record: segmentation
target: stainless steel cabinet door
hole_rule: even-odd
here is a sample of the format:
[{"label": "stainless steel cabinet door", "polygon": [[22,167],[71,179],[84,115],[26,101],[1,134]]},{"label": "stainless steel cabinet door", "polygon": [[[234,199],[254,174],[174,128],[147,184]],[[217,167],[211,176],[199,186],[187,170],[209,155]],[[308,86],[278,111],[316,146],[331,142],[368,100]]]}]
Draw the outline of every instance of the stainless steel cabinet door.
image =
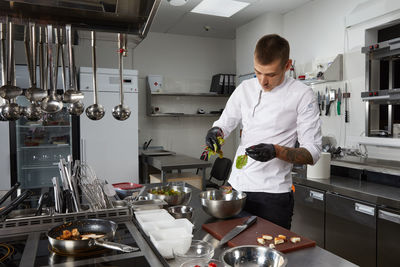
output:
[{"label": "stainless steel cabinet door", "polygon": [[294,200],[295,198],[294,213],[292,220],[292,226],[291,231],[295,232],[312,240],[316,241],[318,246],[323,247],[325,246],[324,242],[325,214],[325,192],[320,190],[316,190],[309,187],[304,186],[296,184],[295,187]]},{"label": "stainless steel cabinet door", "polygon": [[400,212],[387,209],[380,209],[378,212],[377,239],[377,250],[378,254],[377,257],[378,267],[394,266],[398,265],[400,250],[399,240],[400,232]]},{"label": "stainless steel cabinet door", "polygon": [[326,223],[325,248],[335,254],[363,267],[376,266],[376,209],[375,205],[365,203],[349,198],[338,195],[332,194],[328,192],[326,195]]}]

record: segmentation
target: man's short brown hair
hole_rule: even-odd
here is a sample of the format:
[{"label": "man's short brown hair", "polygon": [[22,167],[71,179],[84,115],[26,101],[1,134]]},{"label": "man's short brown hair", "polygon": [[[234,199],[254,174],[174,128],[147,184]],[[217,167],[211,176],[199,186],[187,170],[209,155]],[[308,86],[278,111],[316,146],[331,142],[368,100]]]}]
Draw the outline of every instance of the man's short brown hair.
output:
[{"label": "man's short brown hair", "polygon": [[290,47],[288,41],[280,36],[276,34],[270,34],[262,37],[257,43],[255,49],[254,55],[257,62],[262,65],[267,65],[279,59],[283,68],[289,59]]}]

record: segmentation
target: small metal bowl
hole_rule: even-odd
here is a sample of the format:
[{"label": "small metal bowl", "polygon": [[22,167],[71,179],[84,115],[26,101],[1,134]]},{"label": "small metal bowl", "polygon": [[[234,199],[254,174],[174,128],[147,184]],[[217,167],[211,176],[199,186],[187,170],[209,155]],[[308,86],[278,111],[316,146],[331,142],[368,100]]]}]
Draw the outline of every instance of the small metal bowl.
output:
[{"label": "small metal bowl", "polygon": [[[177,186],[162,186],[160,187],[154,187],[147,190],[147,195],[150,200],[153,199],[161,199],[167,202],[169,206],[184,205],[190,202],[192,193],[192,191],[189,187]],[[179,192],[177,195],[154,194],[153,195],[152,190],[161,190],[161,189],[165,191],[172,189]]]},{"label": "small metal bowl", "polygon": [[189,206],[181,205],[179,206],[174,206],[170,207],[167,209],[168,211],[175,219],[186,218],[189,220],[191,220],[193,215],[193,208]]},{"label": "small metal bowl", "polygon": [[210,190],[208,191],[204,191],[199,194],[200,199],[203,210],[210,215],[216,218],[223,219],[227,218],[232,217],[240,213],[243,209],[245,205],[247,196],[245,193],[241,192],[233,191],[227,194],[219,190]]},{"label": "small metal bowl", "polygon": [[282,267],[286,266],[288,261],[286,256],[276,250],[270,248],[259,246],[253,246],[249,245],[247,246],[240,246],[229,249],[223,252],[221,256],[221,261],[225,264],[229,266],[233,266],[238,267],[247,266],[274,267]]},{"label": "small metal bowl", "polygon": [[113,184],[113,186],[117,194],[120,199],[123,199],[129,196],[131,196],[136,192],[140,191],[141,188],[136,186],[138,185],[134,183],[130,183],[126,182],[127,183],[119,183]]},{"label": "small metal bowl", "polygon": [[128,206],[128,202],[124,200],[114,200],[113,202],[112,200],[113,207],[116,208],[121,208],[126,207]]}]

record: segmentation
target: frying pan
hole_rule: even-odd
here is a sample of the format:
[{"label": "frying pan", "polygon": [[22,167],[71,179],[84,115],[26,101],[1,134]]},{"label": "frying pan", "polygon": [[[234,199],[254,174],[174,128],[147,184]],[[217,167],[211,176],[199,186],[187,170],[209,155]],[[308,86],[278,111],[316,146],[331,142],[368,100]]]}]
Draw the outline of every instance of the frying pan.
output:
[{"label": "frying pan", "polygon": [[[112,242],[114,239],[117,227],[116,223],[112,221],[100,219],[83,219],[62,224],[51,229],[47,234],[49,242],[54,250],[69,254],[80,253],[96,249],[98,247],[102,247],[125,252],[133,252],[139,250],[138,248],[129,246],[128,245]],[[104,235],[103,238],[83,240],[58,240],[57,237],[61,236],[63,231],[66,230],[72,231],[73,228],[77,228],[80,234],[86,234],[91,233]]]}]

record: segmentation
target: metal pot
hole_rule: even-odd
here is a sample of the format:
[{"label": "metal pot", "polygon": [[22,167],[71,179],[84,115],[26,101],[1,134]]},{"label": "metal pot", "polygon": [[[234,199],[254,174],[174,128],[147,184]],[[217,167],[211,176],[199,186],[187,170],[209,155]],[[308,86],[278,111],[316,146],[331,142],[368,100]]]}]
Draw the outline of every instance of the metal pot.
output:
[{"label": "metal pot", "polygon": [[[69,222],[52,228],[47,234],[51,246],[57,253],[57,251],[69,254],[79,253],[95,249],[98,247],[102,247],[125,252],[133,252],[139,250],[138,248],[122,244],[111,242],[114,239],[117,228],[117,224],[112,221],[100,219],[85,219]],[[72,231],[76,227],[80,233],[88,233],[101,234],[105,236],[100,239],[76,240],[58,240],[57,237],[61,236],[63,231],[66,230]]]}]

